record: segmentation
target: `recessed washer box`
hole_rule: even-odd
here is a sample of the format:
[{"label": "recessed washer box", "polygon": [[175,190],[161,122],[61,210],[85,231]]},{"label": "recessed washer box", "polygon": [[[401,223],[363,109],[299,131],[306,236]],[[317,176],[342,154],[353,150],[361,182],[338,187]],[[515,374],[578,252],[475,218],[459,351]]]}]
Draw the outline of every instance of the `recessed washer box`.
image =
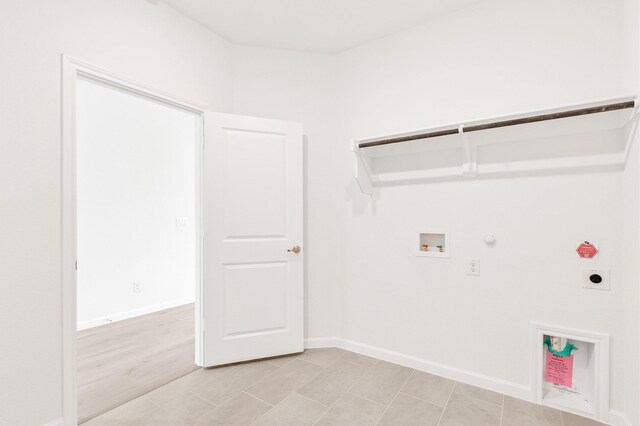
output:
[{"label": "recessed washer box", "polygon": [[444,258],[449,258],[450,253],[449,234],[447,231],[439,229],[435,229],[431,230],[418,231],[417,246],[417,256],[423,257]]},{"label": "recessed washer box", "polygon": [[[531,326],[532,349],[534,352],[531,358],[535,364],[531,370],[532,398],[534,402],[603,422],[608,422],[609,410],[609,392],[610,350],[609,335],[592,331],[580,330],[533,322]],[[574,344],[577,349],[573,353],[573,370],[571,386],[562,386],[545,381],[545,370],[546,358],[550,354],[543,343],[545,336],[554,336],[564,338],[570,343]]]}]

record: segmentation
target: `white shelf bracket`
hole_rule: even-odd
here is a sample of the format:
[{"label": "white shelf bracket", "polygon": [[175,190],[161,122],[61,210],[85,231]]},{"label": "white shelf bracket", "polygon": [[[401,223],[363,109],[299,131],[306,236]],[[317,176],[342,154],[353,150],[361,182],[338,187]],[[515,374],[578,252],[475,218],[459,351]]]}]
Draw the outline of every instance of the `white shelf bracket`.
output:
[{"label": "white shelf bracket", "polygon": [[634,101],[633,115],[629,120],[626,125],[630,127],[628,136],[625,144],[624,157],[623,163],[626,166],[637,134],[640,114],[640,99],[636,98]]},{"label": "white shelf bracket", "polygon": [[359,149],[357,140],[352,139],[351,143],[352,145],[351,149],[354,154],[355,160],[355,178],[362,193],[373,197],[373,191],[372,172],[369,159],[365,157],[361,150]]},{"label": "white shelf bracket", "polygon": [[464,124],[460,124],[458,127],[458,132],[461,137],[462,141],[463,155],[463,159],[462,176],[466,178],[473,178],[477,176],[477,149],[474,143],[469,139],[468,134],[464,133]]}]

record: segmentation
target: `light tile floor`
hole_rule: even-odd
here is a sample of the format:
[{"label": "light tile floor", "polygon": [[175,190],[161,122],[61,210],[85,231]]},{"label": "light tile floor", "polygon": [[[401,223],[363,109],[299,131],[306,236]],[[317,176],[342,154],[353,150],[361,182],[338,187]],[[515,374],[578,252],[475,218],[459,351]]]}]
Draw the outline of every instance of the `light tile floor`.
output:
[{"label": "light tile floor", "polygon": [[533,404],[497,393],[336,348],[306,350],[303,354],[208,369],[200,369],[87,422],[86,426],[137,425],[300,425],[438,425],[501,426],[554,425],[560,426],[600,425],[594,421],[550,408]]}]

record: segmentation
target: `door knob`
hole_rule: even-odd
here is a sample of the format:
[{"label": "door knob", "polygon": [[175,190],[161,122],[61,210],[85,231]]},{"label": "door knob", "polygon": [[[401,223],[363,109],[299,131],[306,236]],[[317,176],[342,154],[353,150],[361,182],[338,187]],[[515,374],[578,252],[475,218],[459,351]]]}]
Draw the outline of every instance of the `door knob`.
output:
[{"label": "door knob", "polygon": [[300,246],[296,245],[286,251],[291,252],[298,254],[301,250]]}]

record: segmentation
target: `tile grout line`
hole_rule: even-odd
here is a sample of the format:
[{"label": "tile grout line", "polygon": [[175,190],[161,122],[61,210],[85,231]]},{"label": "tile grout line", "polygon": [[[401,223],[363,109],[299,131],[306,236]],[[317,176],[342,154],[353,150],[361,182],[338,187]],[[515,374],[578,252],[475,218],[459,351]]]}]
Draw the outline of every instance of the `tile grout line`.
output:
[{"label": "tile grout line", "polygon": [[[358,398],[384,408],[375,424],[378,425],[390,409],[393,404],[401,394],[417,400],[429,403],[421,398],[404,393],[403,389],[418,370],[412,369],[410,374],[405,380],[389,404],[385,405],[377,401],[352,393],[353,388],[377,366],[385,361],[372,357],[376,362],[370,366],[345,359],[348,355],[353,352],[341,349],[344,353],[324,367],[304,359],[300,359],[300,355],[293,357],[281,366],[277,365],[266,360],[259,360],[275,368],[274,370],[237,393],[218,404],[208,400],[192,389],[193,384],[184,387],[180,386],[182,392],[186,395],[190,394],[211,405],[210,409],[198,416],[196,420],[201,418],[216,410],[232,399],[243,394],[269,405],[267,411],[254,420],[251,424],[255,423],[293,394],[321,406],[324,410],[313,424],[317,424],[341,401],[348,395]],[[329,405],[297,392],[303,387],[320,376],[325,371],[341,361],[351,366],[364,369],[362,375],[351,384],[333,403]],[[297,360],[309,366],[321,369],[308,380],[287,394],[283,400],[274,405],[252,394],[248,390],[254,385],[274,376],[278,372],[290,365]],[[199,372],[206,375],[206,371],[211,369],[202,368],[191,372],[144,394],[139,397],[150,402],[155,408],[145,411],[148,413],[163,410],[165,405],[172,401],[181,397],[180,395],[170,398],[162,404],[158,403],[148,396],[154,391],[169,386],[177,381]],[[454,380],[454,382],[436,425],[440,425],[456,388],[466,384]],[[202,382],[206,384],[224,377],[237,369],[239,364],[249,364],[253,362],[235,364],[218,376],[209,378]],[[503,426],[506,395],[501,393],[501,397],[499,426]],[[460,394],[469,399],[495,405],[500,405],[478,397]],[[564,416],[565,412],[560,410],[560,425],[565,426]],[[96,417],[102,416],[114,411],[117,407]],[[401,364],[390,363],[396,365]]]},{"label": "tile grout line", "polygon": [[[142,398],[144,398],[149,401],[158,408],[160,408],[160,405],[155,402],[148,397],[145,395],[147,394],[143,395],[142,394]],[[111,409],[110,411],[112,411]]]},{"label": "tile grout line", "polygon": [[[502,405],[497,403],[475,396],[468,395],[461,393],[459,395],[472,400],[490,404],[496,406],[500,406]],[[471,386],[480,390],[498,394],[499,395],[504,399],[505,394],[487,389],[480,387],[461,382],[455,382],[455,383],[467,386]]]},{"label": "tile grout line", "polygon": [[[195,395],[217,407],[218,405],[208,400],[192,390],[190,385],[184,388],[185,393],[191,393]],[[200,370],[195,370],[195,371],[187,375],[177,379],[151,391],[144,395],[145,396],[155,391],[163,388],[183,378],[195,373]],[[161,408],[167,403],[181,397],[183,395],[178,395],[168,399],[162,405],[157,403],[148,397],[149,399]],[[227,371],[222,373],[219,377],[223,377],[236,368],[236,365],[230,367]],[[217,377],[212,377],[205,381],[203,384],[208,383]],[[201,369],[205,371],[208,369],[203,367]],[[209,370],[213,370],[215,367],[213,368],[209,368]],[[206,374],[205,372],[201,374]]]},{"label": "tile grout line", "polygon": [[328,408],[330,409],[326,411],[312,424],[315,425],[323,419],[329,412],[332,408],[340,402],[348,392],[346,392],[337,399],[332,407]]},{"label": "tile grout line", "polygon": [[203,417],[216,410],[217,410],[218,407],[217,406],[209,410],[197,417],[193,421],[194,423],[199,419]]},{"label": "tile grout line", "polygon": [[313,399],[301,394],[297,394],[300,396],[310,401],[323,406],[327,408],[331,408],[332,407],[325,404],[319,402]]},{"label": "tile grout line", "polygon": [[[338,360],[343,358],[346,354],[348,351],[336,347],[332,347],[330,348],[313,348],[307,349],[297,358],[299,359],[310,364],[320,367],[324,369],[328,368],[331,365]],[[340,351],[345,352],[329,363],[329,365],[325,366],[317,364],[311,361],[306,360],[300,357],[304,356],[304,353],[308,351],[318,350],[319,349],[337,349]]]},{"label": "tile grout line", "polygon": [[332,406],[330,406],[326,405],[304,395],[295,392],[298,396],[302,397],[309,401],[313,402],[322,406],[326,408],[325,409],[314,423],[313,422],[314,425],[324,417],[332,408]]},{"label": "tile grout line", "polygon": [[366,397],[352,393],[349,391],[347,391],[343,396],[347,395],[347,394],[364,400],[386,408],[386,405],[383,404],[377,401],[372,400]]},{"label": "tile grout line", "polygon": [[298,393],[297,391],[299,390],[310,382],[316,378],[341,358],[338,358],[326,367],[323,367],[313,363],[306,361],[304,361],[310,364],[321,368],[321,370],[315,375],[292,391],[292,393]]},{"label": "tile grout line", "polygon": [[[274,357],[262,360],[268,363],[277,367],[278,368],[274,372],[288,365],[299,358],[301,354],[299,354],[295,356],[289,355],[283,355],[280,357]],[[284,357],[290,357],[292,358],[285,363],[281,365],[277,365],[277,364],[271,362],[272,360],[281,358]]]},{"label": "tile grout line", "polygon": [[[443,408],[429,400],[419,396],[410,394],[406,392],[401,391],[401,393],[405,395],[420,401],[423,402],[430,404],[439,408]],[[419,370],[415,370],[416,372],[426,374],[432,374],[430,373],[423,372]],[[445,379],[451,381],[453,385],[455,385],[456,381],[451,379]],[[435,377],[439,377],[441,376],[437,376]],[[452,390],[453,388],[454,386],[452,386]]]},{"label": "tile grout line", "polygon": [[[190,391],[187,391],[187,394],[191,394],[201,399],[211,405],[212,405],[212,408],[203,413],[199,416],[194,419],[194,422],[198,419],[218,409],[219,407],[215,404],[194,393]],[[160,410],[163,407],[159,407]]]},{"label": "tile grout line", "polygon": [[[197,393],[192,390],[187,390],[187,392],[191,393],[197,396],[215,406],[218,407],[222,405],[244,392],[257,383],[264,379],[263,377],[249,385],[245,387],[233,395],[225,399],[218,404],[213,402],[209,400],[203,396]],[[221,377],[228,374],[231,371],[237,367],[234,367],[225,373],[223,373]],[[250,364],[253,362],[247,362],[245,363],[239,363],[242,364]],[[273,373],[273,371],[265,376],[266,377]],[[213,378],[209,381],[212,381],[217,378]],[[279,369],[276,368],[275,372]],[[208,381],[204,383],[208,383]],[[272,365],[274,364],[269,364]]]},{"label": "tile grout line", "polygon": [[[292,393],[297,393],[303,387],[316,378],[326,370],[328,369],[337,362],[341,360],[355,366],[359,366],[361,365],[345,360],[341,359],[346,355],[346,353],[341,356],[332,362],[327,367],[323,367],[308,361],[304,361],[312,365],[318,366],[323,369],[314,376],[295,389]],[[365,367],[369,369],[363,375],[368,373],[368,371],[373,367]],[[351,386],[348,391],[344,393],[348,393],[351,388]],[[348,353],[350,351],[342,350]],[[299,394],[303,396],[305,395]],[[323,405],[325,404],[320,403]],[[309,399],[311,398],[306,398]]]},{"label": "tile grout line", "polygon": [[400,387],[398,391],[379,418],[376,423],[376,425],[378,425],[395,401],[398,396],[401,392],[404,387],[413,376],[416,370],[415,369],[411,369],[411,373],[403,383]]},{"label": "tile grout line", "polygon": [[436,426],[439,426],[443,418],[444,414],[452,396],[456,386],[458,382],[455,382],[454,380],[454,386],[452,387],[446,402],[443,408],[439,419]]},{"label": "tile grout line", "polygon": [[[279,366],[270,362],[267,360],[261,360],[264,362],[277,368],[265,376],[254,382],[239,392],[240,393],[244,392],[249,395],[254,396],[254,395],[247,392],[250,388],[267,379],[279,372],[284,368],[295,361],[299,359],[299,355],[283,365]],[[272,404],[268,404],[272,406]],[[304,360],[299,360],[302,361]]]},{"label": "tile grout line", "polygon": [[356,380],[334,403],[314,424],[314,425],[321,421],[324,416],[348,394],[365,400],[374,403],[378,405],[383,406],[383,405],[379,403],[357,395],[351,393],[351,389],[367,374],[372,370],[372,368],[381,361],[377,359],[376,363],[371,366],[361,365],[343,358],[350,353],[355,353],[350,351],[344,350],[346,352],[342,356],[335,361],[341,360],[345,362],[354,366],[366,368],[366,370],[361,377]]},{"label": "tile grout line", "polygon": [[277,404],[270,407],[270,408],[257,418],[253,420],[250,424],[251,425],[255,424],[256,422],[265,416],[269,413],[273,411],[272,410],[284,401],[284,399]]},{"label": "tile grout line", "polygon": [[271,408],[275,406],[274,405],[254,395],[249,393],[245,390],[243,390],[237,395],[243,394],[256,399],[269,405]]},{"label": "tile grout line", "polygon": [[[276,404],[271,406],[271,408],[264,413],[259,417],[250,423],[253,424],[266,415],[279,405],[289,397],[293,394],[295,394],[317,403],[324,406],[324,404],[320,403],[305,396],[297,392],[301,388],[316,378],[323,372],[340,359],[342,358],[342,356],[338,358],[331,363],[325,367],[319,365],[305,360],[300,358],[302,354],[295,358],[296,359],[311,365],[321,368],[319,372],[308,380],[296,388],[291,392],[283,399]],[[326,414],[327,410],[319,417],[322,418]],[[248,393],[248,395],[254,396],[253,395]]]},{"label": "tile grout line", "polygon": [[195,396],[211,405],[215,408],[219,407],[218,406],[218,405],[197,394],[191,391],[187,391],[187,394],[190,394]]},{"label": "tile grout line", "polygon": [[[347,362],[353,365],[357,365],[358,366],[367,368],[367,369],[347,390],[341,397],[340,400],[344,395],[349,394],[359,397],[368,401],[375,402],[365,397],[360,397],[359,395],[351,394],[351,390],[368,374],[372,371],[374,367],[380,363],[380,359],[376,363],[369,367],[364,366],[345,360]],[[383,404],[377,403],[381,405]]]}]

